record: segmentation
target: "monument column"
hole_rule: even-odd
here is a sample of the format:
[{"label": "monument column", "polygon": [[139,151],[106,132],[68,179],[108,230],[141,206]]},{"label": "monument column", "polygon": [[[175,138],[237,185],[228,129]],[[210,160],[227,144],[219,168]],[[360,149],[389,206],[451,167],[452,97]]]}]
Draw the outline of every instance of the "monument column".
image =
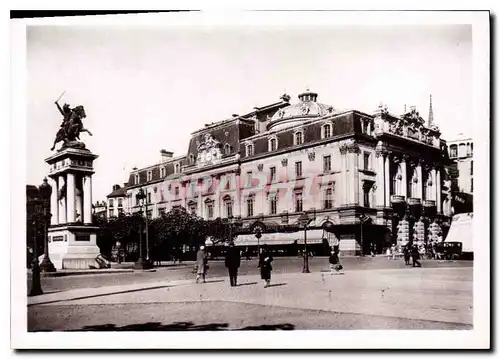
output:
[{"label": "monument column", "polygon": [[87,175],[83,177],[83,189],[84,207],[84,211],[83,215],[84,223],[91,224],[92,222],[92,195],[91,176]]},{"label": "monument column", "polygon": [[385,194],[385,206],[389,208],[391,204],[390,199],[390,153],[387,152],[384,159],[384,168],[385,166],[384,173]]},{"label": "monument column", "polygon": [[67,199],[67,223],[71,223],[75,222],[75,194],[76,196],[75,189],[75,175],[72,173],[68,173],[67,176],[67,191],[66,195]]},{"label": "monument column", "polygon": [[50,206],[52,214],[51,219],[51,225],[57,225],[59,222],[59,215],[58,217],[59,210],[58,201],[57,199],[59,190],[57,181],[52,178],[49,178],[50,184],[51,188],[52,186],[51,199]]},{"label": "monument column", "polygon": [[[67,193],[66,195],[59,199],[58,202],[59,202],[58,209],[58,224],[64,224],[67,222],[66,211],[66,201]],[[64,174],[63,174],[58,177],[58,192],[63,189],[66,187],[65,178]]]}]

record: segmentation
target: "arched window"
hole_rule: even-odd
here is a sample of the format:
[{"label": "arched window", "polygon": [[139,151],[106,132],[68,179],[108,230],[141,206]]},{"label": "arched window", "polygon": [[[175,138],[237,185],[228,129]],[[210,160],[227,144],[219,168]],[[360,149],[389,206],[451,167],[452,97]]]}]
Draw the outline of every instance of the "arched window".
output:
[{"label": "arched window", "polygon": [[332,136],[332,129],[331,124],[326,124],[322,126],[322,138],[328,138]]},{"label": "arched window", "polygon": [[177,162],[174,166],[174,173],[180,173],[180,164],[178,163]]},{"label": "arched window", "polygon": [[224,214],[226,218],[230,218],[233,217],[233,202],[231,197],[230,196],[226,196],[223,198],[224,208]]},{"label": "arched window", "polygon": [[393,194],[396,195],[402,195],[402,173],[401,164],[400,166],[398,163],[397,168],[393,176]]},{"label": "arched window", "polygon": [[434,180],[432,176],[432,172],[429,171],[427,174],[424,189],[425,193],[424,194],[424,198],[427,200],[435,200],[435,193],[433,185],[434,184]]},{"label": "arched window", "polygon": [[414,169],[412,178],[411,179],[410,187],[409,188],[411,189],[410,193],[410,197],[413,198],[417,198],[418,194],[418,175],[416,169]]},{"label": "arched window", "polygon": [[195,160],[194,156],[195,155],[191,154],[189,156],[189,162],[190,164],[194,164]]},{"label": "arched window", "polygon": [[269,151],[270,152],[276,151],[278,149],[278,145],[277,138],[275,137],[271,137],[273,138],[270,138],[268,143]]},{"label": "arched window", "polygon": [[303,132],[301,131],[299,131],[294,134],[294,144],[297,145],[301,145],[303,142]]},{"label": "arched window", "polygon": [[224,152],[227,156],[228,154],[229,156],[231,149],[230,145],[226,143],[224,146]]},{"label": "arched window", "polygon": [[165,167],[160,167],[160,177],[163,178],[166,176],[166,171]]}]

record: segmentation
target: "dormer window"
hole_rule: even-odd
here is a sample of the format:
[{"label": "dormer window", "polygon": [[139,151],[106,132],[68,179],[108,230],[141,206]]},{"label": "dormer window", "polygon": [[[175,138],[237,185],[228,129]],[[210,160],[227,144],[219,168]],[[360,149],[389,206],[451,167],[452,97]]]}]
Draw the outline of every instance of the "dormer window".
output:
[{"label": "dormer window", "polygon": [[247,144],[246,147],[246,156],[248,157],[253,156],[254,152],[254,148],[253,144]]},{"label": "dormer window", "polygon": [[276,151],[278,147],[278,142],[276,137],[273,137],[269,139],[268,144],[268,148],[270,152]]},{"label": "dormer window", "polygon": [[148,171],[147,172],[147,181],[151,181],[152,179],[152,171],[150,170]]},{"label": "dormer window", "polygon": [[195,155],[191,154],[189,156],[189,162],[190,164],[194,164],[195,160],[194,156]]},{"label": "dormer window", "polygon": [[304,136],[303,131],[298,131],[294,133],[294,144],[297,145],[301,145],[303,142],[303,138]]},{"label": "dormer window", "polygon": [[224,152],[227,156],[228,154],[229,156],[231,149],[230,145],[226,143],[224,146]]},{"label": "dormer window", "polygon": [[178,174],[179,172],[180,174],[180,164],[178,163],[177,162],[174,166],[174,173]]},{"label": "dormer window", "polygon": [[166,168],[164,167],[160,167],[160,177],[163,178],[166,176]]},{"label": "dormer window", "polygon": [[135,174],[135,184],[139,184],[140,182],[140,178],[139,174]]},{"label": "dormer window", "polygon": [[328,138],[332,136],[332,128],[331,124],[326,124],[322,126],[322,138]]}]

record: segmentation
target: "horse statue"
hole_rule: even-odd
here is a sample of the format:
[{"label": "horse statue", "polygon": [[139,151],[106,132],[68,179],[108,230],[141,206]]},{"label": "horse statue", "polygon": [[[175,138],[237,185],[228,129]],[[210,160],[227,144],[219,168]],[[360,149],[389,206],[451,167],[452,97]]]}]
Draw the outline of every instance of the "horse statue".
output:
[{"label": "horse statue", "polygon": [[[56,100],[55,102],[60,112],[64,118],[60,128],[57,133],[51,151],[54,150],[57,143],[63,141],[63,147],[68,146],[70,142],[75,142],[80,140],[80,132],[86,132],[92,136],[92,133],[87,129],[83,127],[82,118],[86,118],[86,114],[83,106],[78,106],[72,109],[66,104],[61,108]],[[78,147],[85,146],[81,143],[77,142]]]}]

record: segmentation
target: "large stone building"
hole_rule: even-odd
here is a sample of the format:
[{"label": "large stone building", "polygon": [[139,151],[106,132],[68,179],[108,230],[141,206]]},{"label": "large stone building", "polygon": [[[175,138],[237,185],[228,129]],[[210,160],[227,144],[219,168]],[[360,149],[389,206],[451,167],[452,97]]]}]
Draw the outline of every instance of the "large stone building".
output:
[{"label": "large stone building", "polygon": [[442,214],[446,188],[442,188],[444,177],[444,165],[447,161],[446,146],[433,122],[432,107],[427,124],[414,107],[402,115],[393,114],[381,105],[371,114],[355,110],[341,110],[333,106],[318,102],[318,94],[308,91],[298,95],[298,101],[291,103],[289,95],[283,95],[279,102],[255,109],[244,115],[235,115],[230,119],[208,125],[192,133],[186,154],[176,157],[170,152],[162,150],[162,163],[132,171],[128,184],[119,191],[126,202],[123,206],[134,212],[140,209],[136,195],[142,187],[147,194],[148,216],[154,217],[179,205],[206,219],[221,217],[241,218],[242,234],[237,237],[236,244],[246,246],[257,245],[257,240],[253,234],[256,227],[260,227],[264,233],[259,243],[278,244],[303,243],[303,232],[295,231],[298,218],[305,210],[312,220],[307,231],[308,243],[321,243],[326,236],[324,229],[327,222],[335,235],[328,235],[330,240],[340,240],[340,251],[344,254],[355,254],[381,251],[392,242],[422,241],[427,238],[428,229],[446,219]]}]

